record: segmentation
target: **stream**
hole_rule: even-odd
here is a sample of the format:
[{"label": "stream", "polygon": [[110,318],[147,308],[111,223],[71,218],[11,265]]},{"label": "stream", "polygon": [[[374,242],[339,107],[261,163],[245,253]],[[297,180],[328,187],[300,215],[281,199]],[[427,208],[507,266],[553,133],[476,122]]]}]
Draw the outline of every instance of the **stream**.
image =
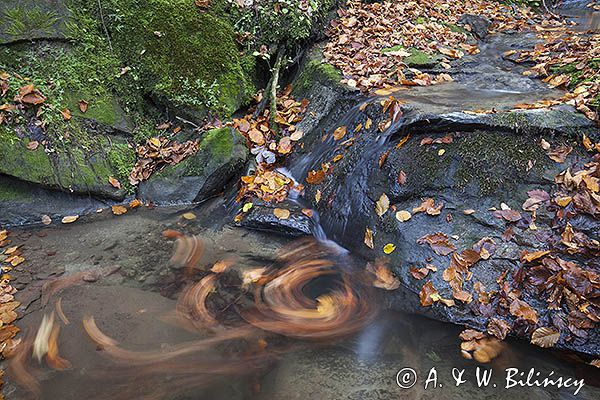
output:
[{"label": "stream", "polygon": [[[538,399],[574,399],[573,388],[535,387],[503,389],[505,368],[516,368],[528,372],[532,367],[544,377],[552,371],[557,375],[585,379],[586,384],[576,398],[595,399],[600,393],[598,375],[591,369],[568,363],[568,357],[512,340],[507,341],[501,355],[484,367],[494,372],[489,388],[479,388],[474,377],[476,365],[460,356],[458,335],[460,327],[409,314],[385,311],[352,335],[321,342],[267,337],[268,362],[219,373],[219,361],[211,355],[203,353],[212,363],[207,372],[199,370],[194,378],[203,385],[188,383],[189,388],[175,380],[171,382],[168,363],[160,369],[160,379],[147,384],[154,389],[147,394],[133,367],[116,374],[110,372],[115,366],[89,338],[82,327],[83,317],[91,315],[104,333],[118,341],[121,348],[137,351],[166,351],[177,344],[196,339],[198,336],[166,322],[164,317],[175,309],[182,271],[169,264],[174,245],[162,237],[164,229],[178,229],[195,233],[205,241],[205,250],[199,265],[206,269],[219,260],[235,258],[236,268],[253,268],[272,262],[278,250],[291,240],[269,234],[242,230],[220,224],[223,207],[217,200],[191,211],[200,217],[191,221],[181,217],[182,211],[175,209],[135,210],[118,218],[104,213],[91,217],[85,223],[14,232],[28,249],[29,265],[25,274],[15,281],[25,314],[20,323],[25,337],[36,330],[46,309],[51,309],[53,300],[42,306],[44,295],[40,285],[58,275],[68,275],[120,266],[120,272],[97,280],[89,277],[60,291],[62,310],[70,323],[62,327],[59,343],[60,355],[72,365],[65,371],[53,371],[32,361],[37,374],[43,399],[161,398],[165,399],[327,399],[455,398],[461,396],[478,399],[508,399],[520,395]],[[401,389],[396,382],[397,372],[406,367],[414,368],[420,378],[412,389]],[[439,387],[423,389],[426,377],[433,366],[439,373]],[[451,374],[453,368],[465,369],[468,382],[456,388]],[[26,394],[9,380],[6,392],[8,398],[27,398]],[[239,352],[239,343],[224,344],[218,352]],[[192,366],[200,360],[186,360]]]},{"label": "stream", "polygon": [[[358,211],[373,212],[368,187],[379,185],[372,171],[381,152],[400,141],[405,134],[452,133],[459,139],[470,138],[484,128],[486,135],[503,137],[519,129],[499,125],[493,129],[459,111],[481,109],[507,110],[517,104],[561,97],[561,92],[521,75],[525,68],[500,58],[502,52],[532,41],[533,37],[498,35],[482,44],[480,55],[464,57],[452,72],[456,81],[439,86],[396,90],[368,100],[374,104],[392,94],[406,102],[405,114],[382,133],[357,138],[355,146],[364,149],[341,162],[334,194],[327,206],[311,207],[312,187],[304,197],[289,196],[286,202],[297,208],[315,208],[307,224],[311,240],[294,238],[280,226],[257,225],[258,229],[247,229],[230,223],[240,206],[234,203],[235,187],[199,205],[139,207],[119,216],[111,215],[110,202],[38,188],[33,194],[30,208],[23,211],[23,205],[7,204],[0,221],[12,225],[11,234],[23,246],[28,263],[15,268],[13,284],[18,290],[21,338],[32,343],[42,321],[52,315],[61,330],[57,340],[60,368],[53,368],[32,358],[24,363],[27,373],[9,364],[4,392],[7,399],[27,399],[37,392],[42,400],[119,399],[184,400],[393,399],[510,399],[521,396],[530,399],[600,399],[600,375],[597,368],[581,363],[569,352],[540,348],[510,337],[502,343],[499,357],[484,365],[461,356],[459,334],[464,327],[397,310],[398,300],[363,288],[360,273],[365,267],[364,249],[359,249],[366,223],[357,217]],[[332,270],[303,279],[301,267],[297,272],[307,285],[287,288],[301,306],[316,305],[326,310],[350,310],[343,321],[325,319],[333,334],[324,336],[306,322],[306,335],[287,334],[294,319],[278,324],[248,311],[251,291],[242,281],[245,273],[268,266],[300,265],[306,268],[325,259]],[[227,271],[213,275],[219,284],[204,293],[209,315],[199,315],[219,321],[209,329],[194,329],[176,319],[182,300],[213,266],[226,263]],[[339,151],[338,143],[315,136],[278,171],[299,182]],[[332,130],[332,126],[353,125],[363,118],[363,100],[352,94],[344,109],[312,124],[307,117],[306,130]],[[577,21],[582,29],[599,30],[599,13],[566,8],[563,13]],[[61,215],[69,212],[83,215],[75,224],[28,225],[34,217],[43,214]],[[467,208],[445,185],[426,187],[445,200],[450,210]],[[537,379],[560,377],[586,381],[583,388],[536,385]],[[412,241],[432,229],[417,222],[401,233]],[[514,368],[524,381],[532,370],[529,384],[508,385],[506,374]],[[484,385],[477,382],[477,369],[491,371],[491,380]],[[415,385],[402,381],[407,367],[416,373]],[[401,193],[396,198],[408,203],[423,193]],[[273,312],[280,304],[270,304],[268,284],[262,293]],[[488,197],[476,206],[484,210],[494,204]],[[464,383],[456,385],[456,370],[464,370]],[[16,180],[4,181],[18,190],[25,184]],[[500,229],[488,221],[479,222],[486,230]],[[184,264],[197,255],[196,265],[191,271]],[[430,381],[434,369],[438,379]],[[300,312],[295,317],[310,319]],[[528,185],[539,184],[533,177]]]}]

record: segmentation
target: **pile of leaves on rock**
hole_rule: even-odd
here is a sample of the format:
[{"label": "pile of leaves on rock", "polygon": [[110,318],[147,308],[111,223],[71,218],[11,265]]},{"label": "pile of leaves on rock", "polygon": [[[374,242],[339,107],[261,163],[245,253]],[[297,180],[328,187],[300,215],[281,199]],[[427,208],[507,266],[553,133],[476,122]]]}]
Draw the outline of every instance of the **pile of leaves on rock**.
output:
[{"label": "pile of leaves on rock", "polygon": [[[9,273],[13,268],[18,266],[25,261],[20,246],[11,245],[11,241],[9,234],[6,230],[0,230],[0,267],[2,271],[0,278],[0,358],[5,358],[18,344],[20,340],[14,338],[19,330],[13,323],[18,316],[15,310],[21,304],[13,299],[17,289],[10,285],[11,277]],[[0,389],[4,383],[3,380],[4,371],[0,369]],[[0,393],[0,400],[5,397]]]},{"label": "pile of leaves on rock", "polygon": [[[560,341],[586,341],[600,320],[600,277],[599,270],[600,242],[590,236],[585,227],[585,219],[596,219],[600,217],[600,144],[594,144],[585,136],[582,144],[589,151],[594,153],[591,160],[579,167],[570,167],[555,177],[556,185],[551,194],[539,188],[528,192],[529,197],[521,207],[528,215],[504,206],[499,210],[493,211],[495,216],[503,220],[508,225],[502,240],[509,241],[514,237],[514,229],[535,229],[536,213],[543,207],[553,215],[552,230],[544,239],[547,248],[531,251],[523,250],[520,258],[521,266],[511,274],[507,269],[497,279],[498,291],[489,291],[479,282],[474,282],[473,293],[463,290],[463,284],[474,275],[469,269],[482,259],[488,259],[495,254],[496,244],[492,238],[483,238],[470,249],[458,251],[443,233],[434,233],[421,238],[418,243],[429,245],[436,254],[451,256],[450,264],[443,272],[443,278],[452,289],[453,299],[443,299],[430,281],[423,286],[420,296],[422,306],[427,307],[439,302],[447,306],[454,306],[454,299],[469,305],[469,309],[476,315],[488,318],[487,335],[469,329],[461,337],[464,341],[462,346],[463,354],[468,358],[474,357],[479,361],[487,360],[488,352],[475,352],[483,346],[490,347],[490,338],[503,339],[510,333],[531,338],[531,342],[542,347],[551,347]],[[539,316],[532,304],[544,303],[549,312],[543,316]],[[429,271],[410,270],[416,279],[423,279]],[[600,361],[592,360],[592,365],[600,365]],[[491,346],[490,353],[495,354],[495,347]]]},{"label": "pile of leaves on rock", "polygon": [[277,171],[276,167],[280,161],[293,151],[294,147],[303,136],[303,132],[297,129],[295,124],[301,121],[302,115],[308,106],[308,100],[296,101],[291,95],[292,87],[288,86],[277,96],[277,108],[276,115],[272,116],[269,107],[257,115],[250,113],[242,118],[234,119],[231,125],[247,139],[247,144],[256,159],[256,167],[252,174],[241,177],[241,187],[236,198],[240,201],[245,198],[254,196],[266,202],[281,202],[286,198],[290,190],[302,191],[303,187],[294,183],[292,179]]},{"label": "pile of leaves on rock", "polygon": [[551,86],[564,88],[568,91],[561,99],[540,101],[533,104],[522,104],[519,108],[541,108],[563,103],[571,104],[592,120],[600,121],[598,110],[600,106],[600,33],[570,26],[566,24],[558,28],[539,31],[538,36],[542,41],[531,50],[509,51],[504,54],[506,58],[519,63],[536,63],[527,73],[530,76],[541,78]]},{"label": "pile of leaves on rock", "polygon": [[559,23],[533,12],[530,8],[504,5],[498,2],[479,0],[466,2],[455,0],[437,1],[433,0],[401,2],[392,1],[376,2],[365,2],[353,0],[347,3],[347,7],[338,11],[339,19],[333,21],[328,33],[330,39],[324,50],[324,55],[328,62],[340,69],[344,76],[343,83],[365,90],[401,84],[422,86],[453,80],[448,74],[440,74],[433,77],[407,65],[408,59],[416,53],[438,59],[442,67],[449,69],[451,60],[460,58],[467,54],[477,54],[479,50],[476,42],[469,32],[471,28],[467,20],[461,20],[462,15],[473,14],[486,18],[490,21],[489,32],[533,29],[532,22],[553,26]]}]

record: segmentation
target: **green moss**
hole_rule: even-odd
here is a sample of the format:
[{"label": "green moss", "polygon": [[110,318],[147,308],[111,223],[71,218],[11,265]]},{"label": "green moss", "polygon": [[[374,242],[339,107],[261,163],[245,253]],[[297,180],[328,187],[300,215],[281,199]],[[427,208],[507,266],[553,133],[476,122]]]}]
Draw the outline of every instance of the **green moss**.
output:
[{"label": "green moss", "polygon": [[498,190],[511,190],[528,173],[529,163],[534,162],[533,172],[541,172],[544,166],[548,164],[548,160],[541,148],[535,144],[536,140],[531,137],[523,136],[512,137],[508,140],[505,134],[489,132],[474,132],[457,141],[455,151],[460,157],[460,164],[457,169],[456,174],[457,183],[461,188],[475,183],[482,194],[490,194]]},{"label": "green moss", "polygon": [[383,53],[388,53],[394,51],[398,51],[405,50],[411,55],[404,57],[403,62],[412,67],[418,67],[431,66],[437,62],[438,57],[428,54],[420,50],[415,48],[410,48],[406,49],[402,46],[399,45],[388,48],[385,48],[380,51]]},{"label": "green moss", "polygon": [[135,153],[127,144],[121,143],[114,143],[108,153],[108,159],[110,163],[116,170],[117,174],[116,178],[129,190],[133,190],[129,183],[129,175],[136,161],[136,157]]},{"label": "green moss", "polygon": [[234,145],[231,129],[227,127],[211,130],[205,134],[200,144],[200,149],[208,149],[215,158],[223,159],[230,156]]},{"label": "green moss", "polygon": [[14,7],[5,9],[0,15],[0,30],[6,35],[11,36],[15,39],[30,39],[47,36],[52,36],[56,31],[56,25],[60,24],[61,20],[57,14],[51,10],[45,10],[36,6],[32,7],[17,5]]},{"label": "green moss", "polygon": [[[217,111],[229,115],[248,100],[253,91],[252,83],[243,69],[235,41],[235,34],[228,20],[211,12],[202,12],[189,0],[104,0],[103,4],[114,47],[124,65],[131,69],[127,74],[145,90],[151,93],[158,99],[179,107],[186,107],[196,112]],[[86,3],[78,0],[77,4]]]},{"label": "green moss", "polygon": [[317,59],[310,59],[304,66],[301,73],[296,80],[294,84],[295,85],[294,89],[299,93],[306,92],[316,83],[320,83],[324,85],[338,85],[342,77],[341,72],[332,65]]},{"label": "green moss", "polygon": [[27,190],[20,186],[16,186],[13,184],[0,180],[0,201],[30,200],[31,196]]}]

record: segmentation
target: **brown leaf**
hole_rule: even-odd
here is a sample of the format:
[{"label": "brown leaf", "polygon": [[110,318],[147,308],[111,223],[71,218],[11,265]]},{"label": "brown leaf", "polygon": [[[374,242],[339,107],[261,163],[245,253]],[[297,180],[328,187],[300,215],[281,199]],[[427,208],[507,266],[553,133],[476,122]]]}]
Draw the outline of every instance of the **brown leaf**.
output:
[{"label": "brown leaf", "polygon": [[78,104],[79,109],[82,113],[86,113],[87,112],[89,103],[88,102],[84,100],[80,100]]},{"label": "brown leaf", "polygon": [[535,310],[528,304],[524,301],[519,299],[514,299],[510,305],[510,313],[514,316],[518,318],[522,318],[527,320],[537,325],[538,319],[537,314]]},{"label": "brown leaf", "polygon": [[39,146],[39,142],[34,140],[32,140],[26,145],[27,149],[32,150],[36,150]]},{"label": "brown leaf", "polygon": [[275,208],[273,211],[273,213],[278,219],[283,220],[287,220],[290,216],[290,211],[286,209],[279,208]]},{"label": "brown leaf", "polygon": [[440,297],[438,291],[434,287],[432,282],[428,281],[422,288],[420,292],[420,304],[424,307],[431,306],[434,302],[439,301]]},{"label": "brown leaf", "polygon": [[487,326],[487,333],[496,337],[501,340],[504,340],[511,329],[511,327],[506,321],[499,319],[495,318],[491,318]]},{"label": "brown leaf", "polygon": [[393,274],[389,268],[383,262],[377,262],[374,264],[369,263],[366,270],[374,274],[376,278],[373,282],[373,286],[387,290],[393,290],[397,289],[400,285],[399,281]]},{"label": "brown leaf", "polygon": [[123,206],[119,205],[113,205],[111,208],[113,214],[116,215],[121,215],[126,213],[127,212],[127,208]]},{"label": "brown leaf", "polygon": [[433,234],[427,235],[420,238],[417,241],[418,244],[429,244],[432,249],[436,254],[445,256],[453,252],[456,248],[454,245],[448,242],[448,237],[443,233],[439,232]]},{"label": "brown leaf", "polygon": [[65,121],[67,121],[71,120],[72,116],[71,111],[68,109],[66,108],[61,111],[60,111],[62,116]]},{"label": "brown leaf", "polygon": [[108,179],[109,181],[109,182],[114,188],[121,189],[122,187],[120,181],[115,178],[111,176],[110,175]]},{"label": "brown leaf", "polygon": [[367,228],[366,227],[364,238],[364,242],[366,246],[372,249],[374,248],[373,236],[373,232],[371,229]]},{"label": "brown leaf", "polygon": [[560,338],[560,334],[559,332],[547,327],[540,327],[533,332],[531,339],[531,343],[544,348],[553,347],[557,343]]},{"label": "brown leaf", "polygon": [[398,175],[397,180],[398,184],[403,185],[406,183],[407,179],[406,173],[402,170],[401,170]]}]

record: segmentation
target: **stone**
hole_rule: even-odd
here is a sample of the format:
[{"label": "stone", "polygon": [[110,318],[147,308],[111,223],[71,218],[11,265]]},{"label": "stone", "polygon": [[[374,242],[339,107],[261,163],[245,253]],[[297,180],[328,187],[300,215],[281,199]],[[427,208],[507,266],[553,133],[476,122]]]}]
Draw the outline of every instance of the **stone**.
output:
[{"label": "stone", "polygon": [[167,166],[139,184],[139,197],[147,201],[151,201],[156,204],[170,204],[200,202],[222,191],[227,184],[245,164],[248,154],[243,137],[229,127],[208,131],[200,141],[200,148],[196,154],[185,159],[177,165]]}]

